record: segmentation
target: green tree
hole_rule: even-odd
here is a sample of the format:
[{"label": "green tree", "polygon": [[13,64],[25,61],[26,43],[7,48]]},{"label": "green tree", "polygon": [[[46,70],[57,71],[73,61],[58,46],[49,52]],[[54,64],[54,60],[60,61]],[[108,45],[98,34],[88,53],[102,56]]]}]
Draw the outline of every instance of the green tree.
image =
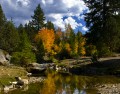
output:
[{"label": "green tree", "polygon": [[18,26],[18,31],[20,35],[20,42],[18,50],[18,52],[13,53],[12,56],[11,62],[14,63],[24,66],[22,65],[26,65],[30,63],[36,62],[36,58],[34,53],[33,52],[32,48],[33,48],[25,31],[24,27],[23,27],[21,23],[19,27]]},{"label": "green tree", "polygon": [[5,24],[6,22],[6,18],[4,13],[3,12],[1,5],[0,6],[0,32],[2,32]]},{"label": "green tree", "polygon": [[73,55],[77,54],[75,51],[75,46],[76,42],[75,39],[76,41],[76,36],[70,24],[69,24],[67,25],[66,26],[66,32],[65,30],[66,34],[66,37],[67,41],[70,45],[71,51],[71,55]]},{"label": "green tree", "polygon": [[45,56],[45,51],[43,43],[41,39],[38,41],[37,40],[36,46],[37,50],[36,51],[36,58],[38,63],[43,63],[44,59],[43,56]]},{"label": "green tree", "polygon": [[2,31],[2,35],[0,39],[0,42],[1,46],[0,44],[1,49],[3,49],[9,52],[10,53],[11,53],[17,50],[17,48],[19,44],[19,35],[16,28],[15,27],[12,21],[8,21],[8,23],[7,21],[4,27],[4,30]]},{"label": "green tree", "polygon": [[26,34],[27,32],[28,37],[32,43],[34,43],[34,39],[36,34],[36,32],[32,24],[31,23],[30,21],[27,25],[26,23],[24,27],[25,29]]},{"label": "green tree", "polygon": [[[87,33],[88,38],[93,45],[96,45],[97,49],[99,49],[99,50],[103,47],[108,48],[108,50],[112,52],[113,51],[114,51],[117,46],[120,35],[119,32],[120,32],[119,25],[120,21],[118,21],[120,18],[118,17],[120,13],[119,8],[120,10],[120,0],[113,0],[115,1],[109,0],[84,0],[86,4],[89,9],[90,12],[86,13],[85,16],[85,20],[87,24],[86,25],[89,29],[90,33]],[[112,46],[110,45],[114,45],[114,49]]]},{"label": "green tree", "polygon": [[39,3],[38,5],[34,11],[34,15],[30,17],[32,17],[32,24],[34,28],[35,26],[35,30],[38,32],[43,26],[44,28],[44,24],[45,18],[43,10],[42,11],[41,7]]},{"label": "green tree", "polygon": [[55,30],[54,24],[50,21],[47,21],[46,26],[48,29],[52,29]]}]

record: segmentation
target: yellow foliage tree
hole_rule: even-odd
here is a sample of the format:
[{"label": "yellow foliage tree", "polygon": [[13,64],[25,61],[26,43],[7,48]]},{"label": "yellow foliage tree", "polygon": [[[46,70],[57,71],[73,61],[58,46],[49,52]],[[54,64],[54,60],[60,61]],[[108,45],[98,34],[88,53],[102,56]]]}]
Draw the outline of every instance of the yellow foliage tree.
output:
[{"label": "yellow foliage tree", "polygon": [[35,42],[36,41],[42,40],[44,48],[48,54],[49,53],[50,53],[52,49],[53,43],[54,45],[55,36],[54,31],[52,29],[50,30],[46,28],[42,28],[44,29],[41,29],[38,33],[35,38]]},{"label": "yellow foliage tree", "polygon": [[78,52],[78,42],[79,41],[75,40],[74,49],[75,54],[79,53]]},{"label": "yellow foliage tree", "polygon": [[86,53],[85,46],[84,48],[86,41],[84,37],[79,43],[78,41],[78,54],[82,56],[84,56]]},{"label": "yellow foliage tree", "polygon": [[63,35],[63,31],[62,33],[61,29],[58,29],[56,32],[56,39],[61,39]]},{"label": "yellow foliage tree", "polygon": [[78,45],[78,54],[82,56],[83,56],[87,53],[86,52],[85,48],[86,40],[82,35],[79,31],[77,36],[78,38],[77,37]]},{"label": "yellow foliage tree", "polygon": [[71,50],[70,45],[69,43],[65,43],[65,49],[68,50],[66,51],[70,53]]}]

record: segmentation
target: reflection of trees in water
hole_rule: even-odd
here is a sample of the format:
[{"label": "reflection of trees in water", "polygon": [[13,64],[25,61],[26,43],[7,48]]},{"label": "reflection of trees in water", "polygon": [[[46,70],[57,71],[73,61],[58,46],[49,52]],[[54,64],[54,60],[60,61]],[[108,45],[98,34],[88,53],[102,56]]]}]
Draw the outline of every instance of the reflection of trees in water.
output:
[{"label": "reflection of trees in water", "polygon": [[47,79],[44,81],[42,90],[41,90],[40,94],[55,94],[56,92],[56,88],[55,84],[54,79],[51,74],[49,74]]},{"label": "reflection of trees in water", "polygon": [[76,76],[71,76],[73,75],[67,76],[63,76],[59,74],[49,74],[48,77],[43,84],[43,87],[40,93],[41,94],[57,94],[55,93],[60,94],[64,94],[62,93],[68,94],[72,94],[77,91],[78,92],[80,93],[82,89],[83,90],[86,86],[86,82],[90,82],[87,80],[89,79],[83,76],[82,77]]}]

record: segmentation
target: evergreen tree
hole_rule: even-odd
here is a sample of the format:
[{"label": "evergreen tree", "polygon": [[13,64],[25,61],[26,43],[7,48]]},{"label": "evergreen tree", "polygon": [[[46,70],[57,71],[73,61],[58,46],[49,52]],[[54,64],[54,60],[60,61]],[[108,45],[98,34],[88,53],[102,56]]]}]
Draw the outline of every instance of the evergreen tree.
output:
[{"label": "evergreen tree", "polygon": [[4,27],[3,28],[4,24],[5,26],[6,18],[3,12],[1,5],[0,6],[0,33],[2,31]]},{"label": "evergreen tree", "polygon": [[29,22],[27,25],[26,23],[24,27],[26,34],[27,32],[28,37],[32,43],[34,43],[34,39],[36,34],[35,30],[31,23]]},{"label": "evergreen tree", "polygon": [[[96,45],[99,50],[104,47],[107,47],[109,51],[114,51],[114,49],[115,48],[116,48],[119,38],[120,34],[120,30],[118,25],[120,22],[120,21],[118,21],[120,18],[118,18],[118,17],[120,13],[119,8],[120,10],[120,0],[113,0],[115,1],[109,0],[84,0],[89,9],[90,12],[85,14],[85,20],[87,24],[86,25],[89,29],[90,33],[87,33],[87,35],[89,39],[92,44]],[[111,46],[111,45],[115,45],[114,46],[114,48]]]},{"label": "evergreen tree", "polygon": [[47,21],[46,26],[48,29],[52,29],[55,30],[54,24],[50,21]]},{"label": "evergreen tree", "polygon": [[45,18],[43,10],[42,11],[41,7],[39,3],[38,5],[34,11],[34,15],[30,17],[32,17],[32,22],[31,22],[34,28],[35,26],[35,30],[38,32],[43,26],[44,28],[44,24]]},{"label": "evergreen tree", "polygon": [[10,21],[6,22],[6,23],[4,27],[4,30],[2,32],[2,36],[0,38],[0,45],[1,43],[0,48],[5,50],[9,52],[10,53],[16,51],[19,44],[19,35],[17,31],[17,30],[12,22],[13,21]]},{"label": "evergreen tree", "polygon": [[27,65],[27,64],[35,62],[36,60],[35,54],[33,53],[32,46],[27,35],[27,33],[26,33],[24,28],[22,24],[20,24],[18,28],[19,36],[20,34],[20,42],[18,50],[18,52],[13,53],[11,61],[12,63],[16,63],[21,65],[24,66],[22,65]]},{"label": "evergreen tree", "polygon": [[36,44],[37,51],[36,52],[36,58],[38,63],[43,63],[44,59],[43,60],[43,56],[45,56],[45,51],[44,46],[42,40],[39,40]]}]

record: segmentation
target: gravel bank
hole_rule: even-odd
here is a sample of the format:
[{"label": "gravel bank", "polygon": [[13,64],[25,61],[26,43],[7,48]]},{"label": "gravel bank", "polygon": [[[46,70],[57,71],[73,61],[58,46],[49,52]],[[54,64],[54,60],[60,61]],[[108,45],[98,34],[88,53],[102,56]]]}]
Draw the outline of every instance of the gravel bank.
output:
[{"label": "gravel bank", "polygon": [[105,84],[97,86],[97,88],[99,92],[98,94],[120,94],[120,83],[118,84]]}]

